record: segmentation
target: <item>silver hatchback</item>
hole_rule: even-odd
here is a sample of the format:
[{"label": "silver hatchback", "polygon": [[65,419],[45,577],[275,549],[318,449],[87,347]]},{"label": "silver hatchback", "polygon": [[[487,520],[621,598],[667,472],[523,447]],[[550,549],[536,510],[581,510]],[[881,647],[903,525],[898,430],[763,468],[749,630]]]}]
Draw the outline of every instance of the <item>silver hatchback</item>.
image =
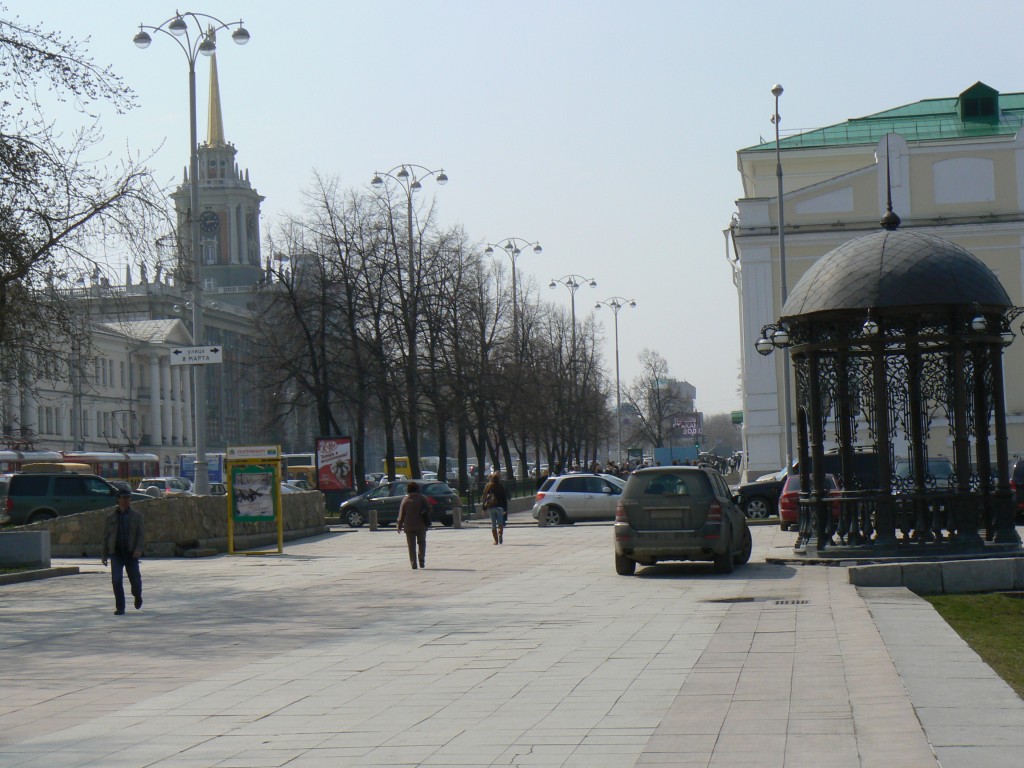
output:
[{"label": "silver hatchback", "polygon": [[546,479],[536,495],[532,515],[540,526],[558,525],[580,521],[609,521],[614,520],[618,499],[626,483],[614,476],[601,474],[576,473]]},{"label": "silver hatchback", "polygon": [[718,471],[708,467],[668,466],[639,469],[630,476],[619,500],[614,523],[615,570],[619,575],[633,575],[637,563],[649,565],[668,560],[712,561],[717,573],[730,573],[735,565],[747,563],[751,554],[752,539],[743,514],[733,501],[728,487]]}]

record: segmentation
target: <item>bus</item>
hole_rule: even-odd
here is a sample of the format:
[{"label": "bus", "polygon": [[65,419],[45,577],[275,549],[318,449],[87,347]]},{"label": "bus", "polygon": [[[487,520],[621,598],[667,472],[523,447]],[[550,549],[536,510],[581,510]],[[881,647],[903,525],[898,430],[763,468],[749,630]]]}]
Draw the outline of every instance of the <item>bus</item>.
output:
[{"label": "bus", "polygon": [[64,452],[61,461],[70,462],[88,465],[93,473],[109,480],[117,480],[126,482],[133,487],[144,477],[156,476],[160,475],[160,464],[158,455],[147,453],[119,452],[79,452]]},{"label": "bus", "polygon": [[61,462],[65,459],[60,452],[50,451],[30,451],[0,450],[0,473],[11,473],[20,471],[23,465],[35,463]]}]

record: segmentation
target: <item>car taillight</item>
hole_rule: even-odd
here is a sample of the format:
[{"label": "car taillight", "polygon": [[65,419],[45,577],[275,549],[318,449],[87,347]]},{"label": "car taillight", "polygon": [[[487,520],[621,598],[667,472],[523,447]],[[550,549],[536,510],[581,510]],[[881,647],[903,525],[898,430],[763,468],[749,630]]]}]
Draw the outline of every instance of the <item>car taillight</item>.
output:
[{"label": "car taillight", "polygon": [[624,506],[621,501],[616,505],[615,518],[615,523],[627,523],[628,521]]},{"label": "car taillight", "polygon": [[13,505],[14,507],[13,501],[9,496],[5,500],[5,510],[8,514],[13,511]]},{"label": "car taillight", "polygon": [[427,496],[429,497],[425,497],[430,505],[435,506],[439,503],[437,498],[432,497]]},{"label": "car taillight", "polygon": [[711,522],[721,522],[722,518],[722,506],[716,501],[712,501],[709,506],[706,521]]},{"label": "car taillight", "polygon": [[538,492],[536,495],[536,501],[538,502],[542,501],[546,494],[542,492]]}]

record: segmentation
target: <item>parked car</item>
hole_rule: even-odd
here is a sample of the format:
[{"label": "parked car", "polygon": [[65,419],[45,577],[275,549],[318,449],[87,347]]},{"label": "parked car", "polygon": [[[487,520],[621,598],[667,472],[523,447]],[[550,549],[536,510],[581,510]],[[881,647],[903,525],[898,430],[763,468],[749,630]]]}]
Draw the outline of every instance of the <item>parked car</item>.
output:
[{"label": "parked car", "polygon": [[[402,499],[405,495],[409,481],[401,480],[390,483],[386,481],[379,485],[342,503],[339,508],[340,517],[347,522],[350,527],[357,528],[366,524],[369,520],[371,510],[376,510],[379,525],[390,525],[396,523]],[[431,506],[431,520],[450,527],[454,521],[453,510],[461,507],[461,499],[445,482],[427,482],[420,485],[420,491],[427,499]]]},{"label": "parked car", "polygon": [[139,481],[136,490],[145,493],[149,487],[154,487],[161,491],[162,495],[191,495],[191,484],[186,478],[165,476],[166,477],[154,477],[144,478]]},{"label": "parked car", "polygon": [[735,503],[740,506],[746,517],[753,519],[763,519],[772,515],[777,508],[778,500],[787,476],[785,467],[774,473],[762,476],[753,481],[742,484],[738,487],[734,496]]},{"label": "parked car", "polygon": [[639,469],[631,474],[619,499],[614,526],[615,567],[618,575],[633,575],[637,564],[649,565],[668,560],[712,561],[717,573],[731,573],[734,566],[748,562],[752,548],[752,538],[744,516],[734,501],[728,487],[719,472],[710,467],[666,466]]},{"label": "parked car", "polygon": [[[950,481],[955,473],[954,467],[951,460],[946,457],[936,457],[927,459],[927,466],[924,479],[925,489],[931,491],[945,491],[950,490]],[[902,459],[896,462],[894,472],[894,484],[901,492],[910,492],[914,490],[913,466],[909,460]]]},{"label": "parked car", "polygon": [[214,482],[215,483],[210,483],[210,496],[227,496],[227,491],[226,484]]},{"label": "parked car", "polygon": [[1013,466],[1011,473],[1010,484],[1013,496],[1014,506],[1016,516],[1019,521],[1024,521],[1024,459],[1018,459]]},{"label": "parked car", "polygon": [[[12,473],[7,482],[4,496],[0,501],[0,507],[15,525],[45,521],[56,517],[116,506],[119,490],[106,480],[98,476],[68,472]],[[148,501],[148,496],[133,493],[132,503]]]},{"label": "parked car", "polygon": [[621,479],[610,475],[596,474],[571,474],[555,477],[549,477],[537,492],[531,514],[540,526],[558,525],[580,521],[614,521],[617,503],[625,484]]},{"label": "parked car", "polygon": [[[798,503],[801,490],[801,476],[797,473],[788,477],[784,485],[778,504],[778,511],[780,522],[780,529],[786,531],[791,528],[796,529],[798,525]],[[840,492],[834,476],[830,474],[825,474],[825,484],[829,494],[838,497]],[[832,503],[833,522],[837,522],[840,514],[840,503],[837,497]]]}]

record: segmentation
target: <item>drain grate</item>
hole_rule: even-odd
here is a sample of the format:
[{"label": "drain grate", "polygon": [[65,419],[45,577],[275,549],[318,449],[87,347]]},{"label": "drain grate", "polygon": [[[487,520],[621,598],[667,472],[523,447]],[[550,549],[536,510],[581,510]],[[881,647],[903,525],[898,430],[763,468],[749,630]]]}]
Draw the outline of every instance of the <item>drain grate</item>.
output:
[{"label": "drain grate", "polygon": [[760,597],[743,596],[739,597],[713,598],[703,601],[707,603],[726,604],[732,604],[766,602],[775,605],[808,605],[810,601],[806,599],[787,599],[768,596]]}]

